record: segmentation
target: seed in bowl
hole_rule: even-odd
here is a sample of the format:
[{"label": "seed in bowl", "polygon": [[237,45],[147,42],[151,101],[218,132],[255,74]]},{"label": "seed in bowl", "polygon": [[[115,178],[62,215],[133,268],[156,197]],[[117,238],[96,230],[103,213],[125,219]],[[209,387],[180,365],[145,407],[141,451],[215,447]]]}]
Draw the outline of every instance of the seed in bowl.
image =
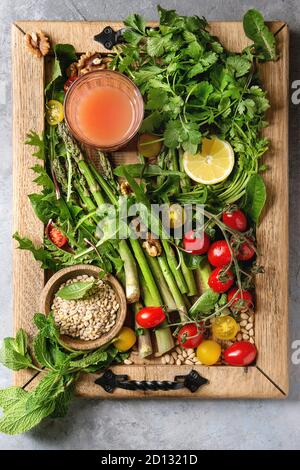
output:
[{"label": "seed in bowl", "polygon": [[109,284],[103,280],[99,280],[92,276],[83,275],[67,281],[59,287],[60,289],[80,281],[90,282],[94,282],[92,289],[82,298],[74,300],[67,300],[56,295],[53,302],[52,308],[54,315],[54,319],[60,330],[60,333],[84,340],[94,340],[109,332],[115,324],[119,309],[119,305],[115,291]]}]

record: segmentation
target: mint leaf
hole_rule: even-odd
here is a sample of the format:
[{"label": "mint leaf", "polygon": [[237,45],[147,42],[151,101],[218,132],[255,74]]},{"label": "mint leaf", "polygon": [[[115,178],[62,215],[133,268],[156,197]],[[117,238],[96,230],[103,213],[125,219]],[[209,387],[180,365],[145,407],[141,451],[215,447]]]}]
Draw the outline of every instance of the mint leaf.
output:
[{"label": "mint leaf", "polygon": [[4,412],[17,403],[20,399],[24,399],[28,394],[28,392],[24,390],[20,387],[13,386],[6,389],[4,389],[0,390],[0,406],[4,411]]},{"label": "mint leaf", "polygon": [[104,362],[107,360],[108,356],[106,351],[102,349],[99,349],[89,354],[84,358],[79,360],[71,361],[70,363],[70,367],[84,369],[92,365],[97,365],[102,363],[100,362]]},{"label": "mint leaf", "polygon": [[40,423],[42,419],[50,415],[55,410],[55,403],[52,401],[45,404],[41,404],[37,403],[34,407],[30,408],[27,407],[29,394],[23,396],[19,399],[5,411],[3,416],[0,419],[0,432],[12,435],[23,433],[28,431]]},{"label": "mint leaf", "polygon": [[244,16],[243,21],[243,25],[245,33],[254,43],[254,46],[258,54],[258,58],[264,61],[272,60],[273,61],[277,59],[276,45],[275,38],[273,34],[266,25],[263,17],[261,13],[255,9],[250,9]]},{"label": "mint leaf", "polygon": [[12,370],[16,371],[24,369],[29,367],[33,364],[30,356],[22,354],[23,353],[18,352],[16,344],[16,340],[13,338],[4,338],[2,346],[0,350],[0,361],[3,365]]},{"label": "mint leaf", "polygon": [[23,329],[19,329],[16,334],[16,336],[15,341],[17,350],[20,354],[24,355],[27,353],[28,345],[28,338],[27,334]]},{"label": "mint leaf", "polygon": [[53,359],[49,350],[49,346],[47,340],[47,339],[43,334],[39,334],[34,338],[33,345],[33,349],[35,358],[40,365],[49,369],[52,369],[54,365],[53,363]]},{"label": "mint leaf", "polygon": [[62,287],[55,295],[65,300],[71,300],[82,299],[95,285],[95,281],[79,281]]}]

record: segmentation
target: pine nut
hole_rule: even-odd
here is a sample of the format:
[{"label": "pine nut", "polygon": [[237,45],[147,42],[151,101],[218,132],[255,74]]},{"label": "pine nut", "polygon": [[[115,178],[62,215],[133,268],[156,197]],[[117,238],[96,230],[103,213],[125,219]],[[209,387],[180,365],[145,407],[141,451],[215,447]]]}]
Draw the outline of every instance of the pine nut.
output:
[{"label": "pine nut", "polygon": [[176,351],[173,351],[171,354],[175,361],[176,361],[178,356]]},{"label": "pine nut", "polygon": [[242,314],[240,316],[242,320],[246,319],[246,321],[249,317],[248,314],[244,313],[240,313]]},{"label": "pine nut", "polygon": [[186,350],[188,351],[186,351],[188,355],[188,357],[192,354],[194,353],[194,349],[190,348],[188,349]]},{"label": "pine nut", "polygon": [[242,335],[243,340],[249,340],[249,335],[245,333]]},{"label": "pine nut", "polygon": [[185,362],[185,364],[189,365],[193,365],[193,361],[188,359],[186,359]]},{"label": "pine nut", "polygon": [[184,350],[183,349],[182,354],[183,358],[187,358],[188,355],[186,351]]},{"label": "pine nut", "polygon": [[179,354],[181,354],[182,350],[178,345],[176,348],[176,352]]},{"label": "pine nut", "polygon": [[252,337],[254,336],[254,331],[252,327],[249,331],[249,336]]},{"label": "pine nut", "polygon": [[254,338],[253,337],[249,337],[251,338],[249,339],[250,343],[255,344]]},{"label": "pine nut", "polygon": [[175,363],[175,361],[173,357],[171,355],[169,363],[170,365],[174,365]]},{"label": "pine nut", "polygon": [[166,364],[166,360],[165,356],[162,356],[161,358],[161,362],[164,366]]},{"label": "pine nut", "polygon": [[134,364],[132,363],[134,362],[129,359],[125,359],[124,362],[125,365],[129,365]]},{"label": "pine nut", "polygon": [[240,333],[238,333],[236,337],[237,341],[241,341],[242,339],[242,334]]},{"label": "pine nut", "polygon": [[247,325],[247,320],[243,320],[239,323],[240,327],[243,327]]},{"label": "pine nut", "polygon": [[176,365],[180,366],[181,364],[181,362],[178,358],[176,361]]},{"label": "pine nut", "polygon": [[184,361],[184,359],[183,355],[178,355],[178,359],[182,361]]},{"label": "pine nut", "polygon": [[166,364],[169,364],[170,362],[170,356],[171,355],[167,354],[163,357],[165,357]]},{"label": "pine nut", "polygon": [[246,326],[246,330],[248,331],[254,326],[250,323],[248,323]]},{"label": "pine nut", "polygon": [[188,359],[193,359],[194,358],[196,354],[194,352],[192,353],[188,356]]}]

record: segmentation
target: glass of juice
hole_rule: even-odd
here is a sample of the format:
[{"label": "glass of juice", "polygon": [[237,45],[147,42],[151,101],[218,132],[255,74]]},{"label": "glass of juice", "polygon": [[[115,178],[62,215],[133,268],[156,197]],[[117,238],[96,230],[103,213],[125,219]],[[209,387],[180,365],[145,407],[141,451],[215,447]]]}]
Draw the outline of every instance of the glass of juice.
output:
[{"label": "glass of juice", "polygon": [[95,147],[102,150],[112,151],[122,147],[128,143],[134,136],[137,132],[142,122],[144,113],[144,104],[142,96],[139,90],[133,82],[123,74],[114,71],[106,70],[96,70],[83,75],[74,82],[67,92],[64,103],[65,118],[68,126],[71,132],[77,140],[87,145]]}]

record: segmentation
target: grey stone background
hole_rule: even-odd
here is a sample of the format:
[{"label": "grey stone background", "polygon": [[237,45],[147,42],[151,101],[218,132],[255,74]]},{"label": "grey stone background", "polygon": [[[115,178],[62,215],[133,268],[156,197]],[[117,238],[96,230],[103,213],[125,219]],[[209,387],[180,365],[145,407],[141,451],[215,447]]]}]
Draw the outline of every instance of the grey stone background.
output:
[{"label": "grey stone background", "polygon": [[[13,437],[0,435],[0,449],[190,449],[300,449],[300,365],[293,365],[291,360],[293,342],[300,337],[300,318],[299,314],[300,292],[299,288],[300,258],[300,204],[300,157],[299,121],[300,107],[290,103],[290,122],[290,299],[290,397],[284,401],[184,401],[177,400],[145,401],[110,401],[74,400],[68,416],[61,420],[46,420],[41,426],[25,435]],[[157,0],[37,0],[0,0],[0,212],[0,299],[1,337],[10,335],[12,331],[11,249],[12,209],[11,87],[10,76],[11,65],[10,36],[10,24],[18,19],[86,20],[109,19],[114,20],[121,19],[133,12],[143,14],[148,20],[157,18],[156,9]],[[161,0],[161,6],[173,8],[184,14],[204,15],[209,20],[216,19],[223,20],[240,19],[247,9],[255,6],[261,10],[267,19],[280,19],[289,23],[291,34],[290,67],[290,83],[300,78],[300,57],[297,47],[300,42],[300,0],[184,0]],[[9,371],[0,368],[0,389],[11,384],[11,377]],[[277,157],[287,158],[286,154]]]}]

